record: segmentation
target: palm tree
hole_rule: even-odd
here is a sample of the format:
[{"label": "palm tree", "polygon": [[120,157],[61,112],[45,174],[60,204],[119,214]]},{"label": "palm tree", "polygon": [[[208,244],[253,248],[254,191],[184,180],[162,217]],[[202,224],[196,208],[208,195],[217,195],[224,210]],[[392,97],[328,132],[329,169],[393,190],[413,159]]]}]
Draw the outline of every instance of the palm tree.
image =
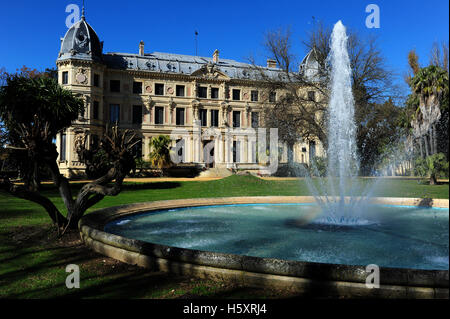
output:
[{"label": "palm tree", "polygon": [[[424,137],[426,155],[434,155],[437,151],[437,144],[435,123],[441,118],[440,106],[442,97],[448,89],[448,73],[440,67],[431,64],[430,66],[420,69],[411,80],[410,84],[413,91],[419,98],[418,109],[417,107],[415,118],[412,123],[413,128],[419,135]],[[429,133],[430,144],[428,147],[427,133]]]},{"label": "palm tree", "polygon": [[152,138],[150,142],[151,151],[150,154],[150,161],[152,166],[162,170],[170,166],[171,162],[170,157],[170,148],[171,140],[169,136],[165,135],[160,135]]},{"label": "palm tree", "polygon": [[[84,112],[84,105],[83,100],[74,96],[72,92],[60,86],[54,78],[41,76],[35,77],[14,74],[5,76],[6,85],[0,86],[0,118],[6,134],[6,142],[12,158],[20,171],[25,173],[23,178],[25,186],[11,182],[8,176],[0,176],[0,188],[14,196],[34,202],[42,206],[59,229],[76,229],[80,219],[87,210],[107,196],[115,196],[121,191],[124,178],[133,168],[135,161],[132,150],[133,146],[138,142],[134,134],[129,131],[120,131],[117,127],[107,128],[97,149],[83,150],[84,142],[80,145],[79,154],[88,167],[94,155],[103,151],[108,170],[101,176],[95,180],[84,185],[75,196],[67,178],[62,175],[59,169],[57,160],[58,156],[57,148],[54,142],[57,134],[71,126],[72,122],[77,119],[79,114]],[[54,184],[58,189],[64,205],[56,206],[46,193],[42,193],[37,186],[40,181],[40,167],[45,167],[49,171]],[[62,208],[67,212],[65,217]]]},{"label": "palm tree", "polygon": [[416,160],[416,172],[421,176],[430,178],[430,185],[437,185],[437,178],[442,175],[444,176],[448,174],[449,163],[446,159],[444,153],[438,153],[421,160],[420,158]]}]

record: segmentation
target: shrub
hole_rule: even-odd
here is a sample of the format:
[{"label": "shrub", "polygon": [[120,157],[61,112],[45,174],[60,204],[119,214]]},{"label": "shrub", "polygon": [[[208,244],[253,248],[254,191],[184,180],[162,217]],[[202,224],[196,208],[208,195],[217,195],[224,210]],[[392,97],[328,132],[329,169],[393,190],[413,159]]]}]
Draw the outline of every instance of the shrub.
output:
[{"label": "shrub", "polygon": [[438,153],[424,158],[420,158],[415,161],[415,171],[416,175],[424,177],[430,177],[430,184],[433,185],[437,183],[437,178],[442,177],[448,177],[449,173],[448,171],[449,167],[449,163],[446,159],[445,155],[442,153]]}]

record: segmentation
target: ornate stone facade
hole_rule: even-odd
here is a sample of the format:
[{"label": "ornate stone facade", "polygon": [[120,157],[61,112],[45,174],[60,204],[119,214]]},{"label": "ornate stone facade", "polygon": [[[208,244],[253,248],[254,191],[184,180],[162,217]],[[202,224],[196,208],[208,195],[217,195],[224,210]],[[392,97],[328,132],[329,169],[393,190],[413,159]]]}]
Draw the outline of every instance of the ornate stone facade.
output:
[{"label": "ornate stone facade", "polygon": [[[67,175],[79,174],[83,168],[74,149],[86,138],[87,145],[94,144],[103,131],[106,123],[117,121],[121,127],[136,130],[142,139],[141,147],[135,151],[141,151],[143,159],[147,159],[150,152],[149,142],[152,137],[162,134],[171,136],[181,162],[218,167],[233,167],[245,169],[258,169],[260,162],[258,158],[256,132],[262,124],[263,101],[269,94],[261,89],[260,83],[252,77],[249,65],[231,60],[219,58],[219,50],[214,51],[212,58],[160,53],[144,54],[144,42],[139,42],[139,54],[102,53],[103,44],[83,17],[65,34],[57,62],[59,83],[85,99],[86,109],[67,131],[59,135],[57,141],[61,171]],[[308,163],[313,151],[320,156],[322,152],[320,143],[316,143],[314,151],[312,144],[299,142],[294,148],[293,161]],[[287,162],[287,148],[280,144],[280,163]],[[267,72],[279,72],[271,63],[270,67],[265,68]]]}]

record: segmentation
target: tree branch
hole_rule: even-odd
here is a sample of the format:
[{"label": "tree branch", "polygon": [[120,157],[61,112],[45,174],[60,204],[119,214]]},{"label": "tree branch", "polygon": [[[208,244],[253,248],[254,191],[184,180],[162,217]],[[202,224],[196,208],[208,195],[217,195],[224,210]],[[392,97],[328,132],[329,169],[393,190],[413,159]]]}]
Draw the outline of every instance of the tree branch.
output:
[{"label": "tree branch", "polygon": [[67,223],[67,219],[63,216],[52,202],[47,198],[41,195],[37,192],[31,191],[22,186],[11,183],[8,179],[0,179],[0,188],[4,189],[7,192],[16,197],[17,197],[34,202],[42,206],[46,210],[53,222],[55,224],[61,227],[65,226]]}]

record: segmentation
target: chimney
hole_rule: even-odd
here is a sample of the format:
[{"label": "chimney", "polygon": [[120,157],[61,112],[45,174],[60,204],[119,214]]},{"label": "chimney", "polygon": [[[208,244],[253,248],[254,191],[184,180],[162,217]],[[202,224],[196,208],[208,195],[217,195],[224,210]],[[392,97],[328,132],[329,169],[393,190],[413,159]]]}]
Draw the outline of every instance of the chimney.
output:
[{"label": "chimney", "polygon": [[218,63],[219,61],[219,51],[216,49],[213,54],[213,63]]},{"label": "chimney", "polygon": [[267,68],[276,68],[277,66],[276,60],[272,59],[267,59]]},{"label": "chimney", "polygon": [[144,42],[141,40],[139,44],[139,55],[142,56],[144,55]]}]

